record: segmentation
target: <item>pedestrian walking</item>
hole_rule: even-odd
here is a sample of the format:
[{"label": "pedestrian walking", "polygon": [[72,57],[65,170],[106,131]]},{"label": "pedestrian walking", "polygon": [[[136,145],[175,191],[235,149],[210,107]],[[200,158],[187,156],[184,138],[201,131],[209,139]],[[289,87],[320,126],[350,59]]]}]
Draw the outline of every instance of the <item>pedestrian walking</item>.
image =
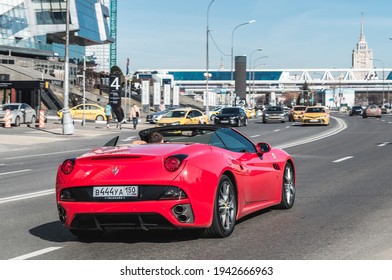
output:
[{"label": "pedestrian walking", "polygon": [[135,129],[137,128],[138,120],[141,114],[140,111],[139,107],[135,104],[133,104],[133,107],[132,105],[130,113],[130,117],[132,120],[133,124],[133,128]]},{"label": "pedestrian walking", "polygon": [[107,124],[106,123],[107,128],[109,128],[109,124],[112,116],[112,108],[110,104],[108,103],[105,107],[105,113]]},{"label": "pedestrian walking", "polygon": [[165,102],[161,102],[159,106],[159,110],[162,111],[164,111],[166,108],[165,104],[163,103]]}]

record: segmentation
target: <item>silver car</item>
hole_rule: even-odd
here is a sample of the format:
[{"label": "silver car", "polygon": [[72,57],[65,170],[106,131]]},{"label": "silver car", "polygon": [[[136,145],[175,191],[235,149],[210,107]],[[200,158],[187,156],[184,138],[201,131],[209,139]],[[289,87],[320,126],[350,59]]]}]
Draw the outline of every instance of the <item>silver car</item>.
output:
[{"label": "silver car", "polygon": [[3,104],[0,113],[0,124],[5,124],[5,117],[7,109],[10,109],[11,125],[19,126],[22,123],[34,124],[36,121],[36,113],[34,109],[27,104],[25,103],[6,103],[8,104]]}]

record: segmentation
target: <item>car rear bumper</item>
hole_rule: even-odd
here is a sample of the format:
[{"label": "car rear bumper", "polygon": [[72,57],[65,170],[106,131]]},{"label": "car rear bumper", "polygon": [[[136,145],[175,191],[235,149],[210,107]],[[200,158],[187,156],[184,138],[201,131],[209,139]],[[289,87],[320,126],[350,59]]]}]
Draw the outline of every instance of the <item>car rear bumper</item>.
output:
[{"label": "car rear bumper", "polygon": [[134,202],[76,202],[60,201],[58,204],[58,212],[60,220],[66,228],[81,229],[91,230],[96,229],[102,230],[109,229],[145,229],[190,228],[201,228],[210,226],[205,222],[200,222],[195,218],[195,214],[188,198],[181,200],[148,201]]}]

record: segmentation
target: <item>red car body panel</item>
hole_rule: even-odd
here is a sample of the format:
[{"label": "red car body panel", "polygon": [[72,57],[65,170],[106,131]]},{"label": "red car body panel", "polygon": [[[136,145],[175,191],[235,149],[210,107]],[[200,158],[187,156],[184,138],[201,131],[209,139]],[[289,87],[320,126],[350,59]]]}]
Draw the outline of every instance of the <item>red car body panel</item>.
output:
[{"label": "red car body panel", "polygon": [[[223,174],[230,176],[236,186],[238,206],[237,219],[258,210],[281,203],[282,194],[283,170],[289,160],[294,167],[294,160],[284,151],[280,149],[272,149],[262,155],[254,153],[235,152],[206,144],[192,143],[165,143],[163,144],[154,144],[132,145],[97,148],[76,159],[73,171],[69,174],[64,174],[59,166],[56,182],[56,196],[58,205],[65,209],[67,218],[64,222],[65,227],[70,228],[74,217],[79,214],[155,213],[160,215],[166,219],[174,226],[180,228],[206,228],[211,226],[213,216],[214,202],[219,181]],[[68,201],[60,199],[61,191],[68,188],[78,188],[96,186],[123,186],[121,185],[154,186],[175,186],[180,188],[187,194],[186,198],[171,200],[123,201],[101,201],[97,202],[85,201]],[[179,204],[190,204],[194,214],[194,221],[190,223],[182,223],[173,215],[172,208]],[[164,167],[164,160],[169,156],[175,154],[187,154],[179,169],[174,172],[167,171]]]}]

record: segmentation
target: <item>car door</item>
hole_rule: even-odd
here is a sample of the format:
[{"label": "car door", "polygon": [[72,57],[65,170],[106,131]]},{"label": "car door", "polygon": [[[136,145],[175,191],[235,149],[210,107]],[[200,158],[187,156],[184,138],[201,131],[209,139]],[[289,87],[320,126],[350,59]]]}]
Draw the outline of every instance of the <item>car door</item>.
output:
[{"label": "car door", "polygon": [[27,104],[22,103],[19,108],[21,118],[20,119],[20,123],[26,123],[31,120],[31,112],[29,112],[27,105]]},{"label": "car door", "polygon": [[199,112],[195,110],[191,110],[188,115],[189,117],[189,123],[192,124],[198,124],[200,121],[202,124],[202,114]]},{"label": "car door", "polygon": [[225,147],[229,152],[225,156],[229,166],[235,171],[238,187],[240,185],[247,203],[265,201],[276,200],[279,192],[277,177],[277,170],[275,169],[270,157],[267,153],[261,156],[257,153],[254,144],[239,133],[229,128],[223,128],[216,132],[216,133],[222,142],[221,147]]},{"label": "car door", "polygon": [[31,122],[31,121],[33,117],[34,115],[35,117],[35,110],[31,107],[29,105],[25,104],[26,108],[25,111],[26,109],[26,122]]}]

